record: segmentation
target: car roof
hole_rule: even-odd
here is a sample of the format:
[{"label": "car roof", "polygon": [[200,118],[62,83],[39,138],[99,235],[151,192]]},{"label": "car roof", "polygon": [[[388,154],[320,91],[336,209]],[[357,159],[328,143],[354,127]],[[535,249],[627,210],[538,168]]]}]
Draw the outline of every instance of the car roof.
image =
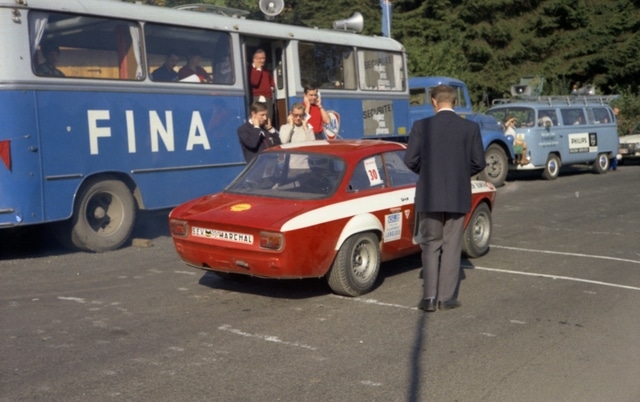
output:
[{"label": "car roof", "polygon": [[264,152],[283,150],[287,150],[314,153],[323,153],[337,156],[345,159],[356,158],[358,159],[364,156],[384,152],[407,149],[405,144],[390,141],[378,140],[334,140],[332,141],[320,140],[313,141],[292,143],[270,148]]}]

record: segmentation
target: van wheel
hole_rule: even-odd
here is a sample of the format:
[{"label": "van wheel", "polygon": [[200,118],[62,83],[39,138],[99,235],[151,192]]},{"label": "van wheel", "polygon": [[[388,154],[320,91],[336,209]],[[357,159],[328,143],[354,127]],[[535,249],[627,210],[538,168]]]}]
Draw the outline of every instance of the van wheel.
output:
[{"label": "van wheel", "polygon": [[608,158],[607,154],[603,153],[601,153],[593,163],[593,170],[595,173],[602,174],[607,172],[609,168],[610,164],[609,158]]},{"label": "van wheel", "polygon": [[485,150],[485,158],[487,165],[485,169],[479,174],[479,178],[492,184],[497,187],[499,187],[503,185],[506,179],[508,172],[508,162],[507,157],[503,149],[499,145],[493,144]]},{"label": "van wheel", "polygon": [[555,154],[549,154],[548,158],[542,173],[542,177],[547,180],[553,180],[557,178],[559,174],[561,163],[560,158]]},{"label": "van wheel", "polygon": [[89,179],[82,187],[77,196],[72,218],[64,224],[58,231],[61,241],[64,245],[88,251],[101,252],[117,249],[127,241],[132,231],[135,222],[136,208],[132,193],[124,183],[110,176],[99,178]]},{"label": "van wheel", "polygon": [[342,245],[337,254],[334,262],[327,276],[328,286],[336,293],[341,295],[353,297],[361,295],[368,292],[374,286],[380,267],[380,252],[378,239],[375,234],[369,232],[356,234],[348,238]]},{"label": "van wheel", "polygon": [[472,258],[477,258],[487,253],[489,249],[489,244],[491,236],[492,222],[491,212],[487,204],[482,203],[475,209],[464,231],[463,236],[462,250],[465,256]]}]

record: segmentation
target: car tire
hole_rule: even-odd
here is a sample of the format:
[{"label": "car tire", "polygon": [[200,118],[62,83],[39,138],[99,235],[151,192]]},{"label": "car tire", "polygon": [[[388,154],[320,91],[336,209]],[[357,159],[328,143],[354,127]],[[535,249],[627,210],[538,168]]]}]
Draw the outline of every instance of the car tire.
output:
[{"label": "car tire", "polygon": [[122,182],[110,176],[90,179],[82,186],[78,193],[72,218],[59,226],[57,230],[58,237],[63,245],[87,251],[102,252],[117,249],[127,241],[133,229],[136,213],[136,206],[130,189]]},{"label": "car tire", "polygon": [[484,203],[478,205],[471,216],[467,226],[464,231],[463,236],[462,251],[465,256],[471,258],[476,258],[485,254],[489,251],[489,247],[492,231],[492,218],[490,209],[488,205]]},{"label": "car tire", "polygon": [[507,157],[503,149],[498,144],[492,144],[485,150],[485,160],[487,165],[483,171],[479,175],[480,180],[486,181],[497,187],[499,187],[503,185],[506,179],[508,172],[508,162]]},{"label": "car tire", "polygon": [[593,163],[593,170],[595,173],[602,174],[606,173],[609,169],[610,165],[610,161],[606,153],[602,153],[597,156],[597,158]]},{"label": "car tire", "polygon": [[546,162],[542,173],[542,177],[547,180],[553,180],[558,177],[561,166],[561,162],[559,157],[555,154],[549,154],[548,158]]},{"label": "car tire", "polygon": [[378,237],[373,233],[368,232],[356,234],[350,237],[343,243],[338,252],[331,268],[327,276],[327,281],[330,288],[337,294],[353,297],[361,295],[371,290],[374,285],[378,275],[380,267],[380,250]]}]

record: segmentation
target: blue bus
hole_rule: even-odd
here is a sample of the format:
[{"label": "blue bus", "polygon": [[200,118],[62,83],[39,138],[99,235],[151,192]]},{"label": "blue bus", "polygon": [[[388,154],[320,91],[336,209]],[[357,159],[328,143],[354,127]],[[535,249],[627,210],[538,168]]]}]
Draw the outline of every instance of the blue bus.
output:
[{"label": "blue bus", "polygon": [[[311,83],[321,90],[323,107],[332,111],[334,129],[343,138],[388,138],[408,135],[409,118],[405,47],[390,38],[361,36],[344,23],[341,30],[314,29],[246,19],[241,11],[200,5],[181,10],[146,5],[102,0],[28,1],[0,0],[0,34],[3,38],[0,59],[0,228],[51,223],[61,241],[71,247],[98,252],[119,248],[129,239],[139,209],[164,209],[205,194],[219,191],[246,166],[235,131],[248,117],[249,99],[247,70],[256,49],[266,50],[268,67],[274,73],[275,127],[285,122],[291,104],[302,101],[304,84]],[[167,60],[180,69],[186,64],[188,55],[197,53],[208,78],[205,82],[191,79],[172,81],[151,74]]]}]

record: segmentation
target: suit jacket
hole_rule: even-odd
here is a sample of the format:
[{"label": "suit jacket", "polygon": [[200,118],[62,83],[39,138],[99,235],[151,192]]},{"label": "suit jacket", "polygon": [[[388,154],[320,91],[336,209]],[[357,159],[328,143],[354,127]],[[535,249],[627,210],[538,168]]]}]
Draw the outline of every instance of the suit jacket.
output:
[{"label": "suit jacket", "polygon": [[484,169],[486,165],[480,129],[477,123],[466,120],[450,110],[441,110],[434,116],[416,121],[411,130],[404,159],[405,164],[419,176],[416,188],[415,206],[417,212],[435,212],[468,213],[471,207],[471,191],[470,178]]}]

